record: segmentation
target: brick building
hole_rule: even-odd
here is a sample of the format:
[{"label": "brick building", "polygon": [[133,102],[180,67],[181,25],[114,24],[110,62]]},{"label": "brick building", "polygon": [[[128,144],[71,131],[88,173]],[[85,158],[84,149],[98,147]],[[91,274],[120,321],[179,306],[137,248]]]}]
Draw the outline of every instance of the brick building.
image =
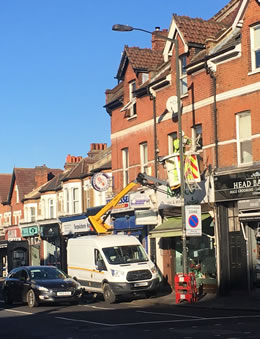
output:
[{"label": "brick building", "polygon": [[[200,184],[205,192],[204,196],[197,200],[198,189],[193,189],[189,192],[190,202],[186,196],[186,204],[197,202],[201,205],[206,222],[202,226],[203,237],[189,237],[188,242],[188,259],[189,267],[206,286],[210,284],[218,286],[220,293],[226,293],[231,289],[237,288],[252,289],[257,285],[257,263],[259,259],[258,239],[259,208],[260,204],[257,199],[260,155],[259,148],[260,50],[260,6],[258,0],[232,0],[210,20],[174,15],[168,31],[156,29],[152,34],[152,40],[157,39],[161,43],[152,45],[152,50],[125,46],[117,75],[118,85],[106,92],[106,109],[111,117],[112,169],[115,192],[119,191],[141,171],[163,179],[170,178],[164,159],[174,151],[173,144],[178,137],[176,71],[175,47],[173,43],[157,36],[167,34],[168,38],[178,40],[180,98],[182,106],[182,126],[183,134],[188,137],[189,144],[185,149],[185,155],[192,149],[199,161],[201,178]],[[157,204],[162,224],[157,227],[156,245],[152,239],[155,232],[150,228],[150,253],[156,255],[158,266],[173,287],[173,275],[180,270],[182,263],[180,231],[176,217],[180,203],[175,193],[175,200],[165,207],[160,205],[157,197]],[[217,194],[211,195],[214,187]]]}]

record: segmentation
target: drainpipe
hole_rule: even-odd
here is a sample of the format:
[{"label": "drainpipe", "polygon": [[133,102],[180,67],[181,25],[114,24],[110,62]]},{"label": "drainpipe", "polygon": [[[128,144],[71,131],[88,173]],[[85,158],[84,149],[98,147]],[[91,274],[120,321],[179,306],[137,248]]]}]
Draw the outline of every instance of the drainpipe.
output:
[{"label": "drainpipe", "polygon": [[156,116],[156,94],[155,90],[150,87],[149,89],[151,96],[152,101],[153,99],[153,117],[154,135],[154,162],[155,178],[159,177],[158,176],[158,158],[157,153],[158,155],[157,135],[157,128],[156,123],[157,125]]},{"label": "drainpipe", "polygon": [[213,106],[213,111],[214,127],[214,131],[215,155],[215,168],[218,168],[219,166],[218,151],[218,132],[217,117],[217,113],[216,94],[216,78],[215,74],[216,70],[216,65],[211,62],[212,61],[207,61],[206,64],[206,71],[210,76],[213,82],[213,95],[214,99]]}]

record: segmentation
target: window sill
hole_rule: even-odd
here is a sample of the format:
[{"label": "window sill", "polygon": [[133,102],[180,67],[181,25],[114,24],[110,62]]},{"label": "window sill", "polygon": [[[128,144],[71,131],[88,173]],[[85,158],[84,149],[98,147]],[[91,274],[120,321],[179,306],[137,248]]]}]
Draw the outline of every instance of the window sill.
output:
[{"label": "window sill", "polygon": [[248,76],[253,75],[259,73],[260,73],[260,68],[258,68],[248,73]]},{"label": "window sill", "polygon": [[127,117],[127,120],[132,120],[136,118],[137,118],[137,114],[136,114],[134,115],[133,115],[129,117]]},{"label": "window sill", "polygon": [[185,99],[184,98],[188,97],[188,92],[180,96],[181,99]]}]

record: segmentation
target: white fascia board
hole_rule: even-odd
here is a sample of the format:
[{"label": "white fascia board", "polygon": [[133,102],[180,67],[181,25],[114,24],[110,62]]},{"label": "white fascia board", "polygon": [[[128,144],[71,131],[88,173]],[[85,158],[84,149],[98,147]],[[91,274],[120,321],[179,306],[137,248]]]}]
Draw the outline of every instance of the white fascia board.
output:
[{"label": "white fascia board", "polygon": [[[179,35],[184,45],[185,51],[186,52],[188,52],[188,47],[181,32],[179,30],[174,19],[172,18],[171,24],[169,29],[168,38],[173,39],[174,39],[177,37],[177,33]],[[174,43],[168,40],[167,40],[163,51],[164,61],[167,62],[171,53],[171,49],[173,44]]]}]

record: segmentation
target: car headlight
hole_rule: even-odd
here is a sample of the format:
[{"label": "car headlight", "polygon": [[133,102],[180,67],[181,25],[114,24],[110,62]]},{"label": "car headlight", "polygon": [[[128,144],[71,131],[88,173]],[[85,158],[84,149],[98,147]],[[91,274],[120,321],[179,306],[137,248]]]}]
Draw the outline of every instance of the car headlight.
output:
[{"label": "car headlight", "polygon": [[111,269],[112,276],[116,277],[120,278],[118,277],[123,277],[124,276],[124,272],[123,271],[115,270]]},{"label": "car headlight", "polygon": [[42,286],[36,285],[35,284],[35,288],[39,290],[40,291],[48,292],[50,290],[47,288]]},{"label": "car headlight", "polygon": [[156,266],[153,266],[151,269],[152,273],[155,274],[159,271],[157,269]]}]

